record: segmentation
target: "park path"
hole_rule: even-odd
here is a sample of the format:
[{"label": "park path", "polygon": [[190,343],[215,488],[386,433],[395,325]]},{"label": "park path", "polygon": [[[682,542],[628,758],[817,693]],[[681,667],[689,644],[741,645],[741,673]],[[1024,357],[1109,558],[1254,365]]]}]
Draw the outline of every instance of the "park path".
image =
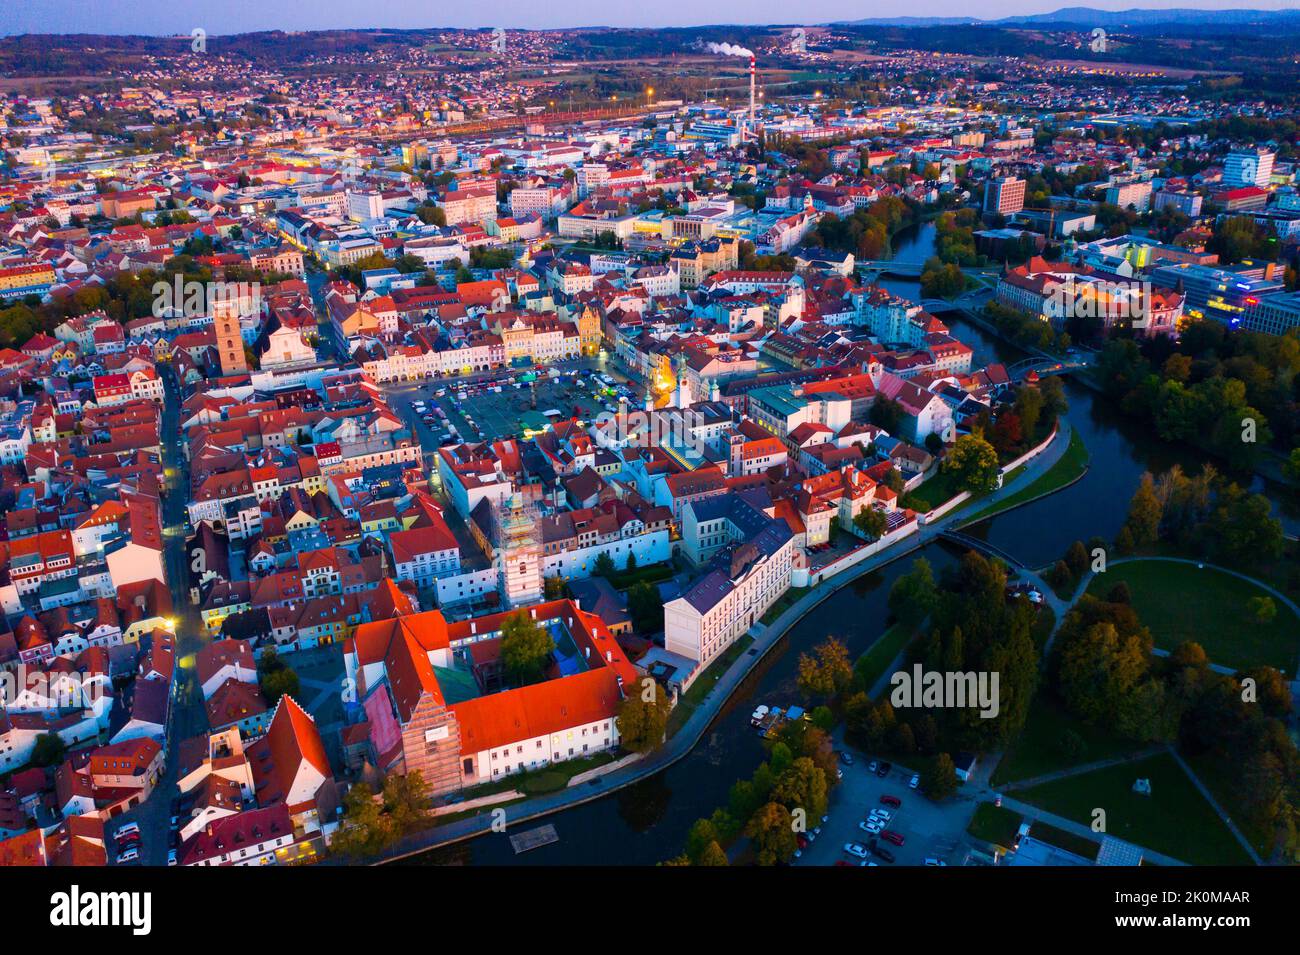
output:
[{"label": "park path", "polygon": [[[1146,556],[1136,555],[1108,560],[1108,567],[1129,563],[1159,561],[1194,566],[1198,568],[1218,571],[1245,581],[1268,593],[1294,614],[1300,621],[1300,606],[1284,594],[1265,581],[1225,566],[1189,558],[1166,556]],[[1090,570],[1082,579],[1070,601],[1071,606],[1085,593],[1096,573]],[[1211,665],[1217,672],[1229,674],[1236,673],[1233,669]],[[1300,657],[1291,671],[1295,674],[1300,674]]]},{"label": "park path", "polygon": [[1242,846],[1255,865],[1263,865],[1263,862],[1253,846],[1240,830],[1228,814],[1222,808],[1209,789],[1202,782],[1192,768],[1184,759],[1174,746],[1167,746],[1168,751],[1190,779],[1224,824]]},{"label": "park path", "polygon": [[1109,758],[1066,768],[1038,776],[1006,783],[996,788],[996,792],[1001,793],[1031,788],[1035,786],[1124,764],[1141,760],[1158,754],[1164,750],[1165,746],[1153,746],[1128,754]]}]

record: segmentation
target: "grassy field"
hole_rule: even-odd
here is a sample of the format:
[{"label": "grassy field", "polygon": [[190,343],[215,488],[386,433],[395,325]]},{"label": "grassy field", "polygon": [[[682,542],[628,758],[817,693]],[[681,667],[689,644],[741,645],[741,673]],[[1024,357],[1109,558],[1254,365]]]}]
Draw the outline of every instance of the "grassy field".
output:
[{"label": "grassy field", "polygon": [[1088,592],[1103,598],[1115,584],[1124,580],[1130,589],[1133,606],[1143,623],[1150,628],[1157,647],[1173,651],[1184,640],[1194,640],[1202,646],[1213,663],[1238,669],[1266,663],[1293,675],[1300,646],[1300,622],[1290,610],[1279,603],[1275,619],[1266,625],[1255,622],[1247,613],[1247,604],[1251,597],[1267,595],[1265,591],[1240,578],[1209,568],[1199,569],[1194,565],[1155,560],[1117,564],[1093,578]]},{"label": "grassy field", "polygon": [[871,648],[858,658],[854,666],[855,673],[860,676],[865,687],[869,690],[908,643],[913,633],[913,629],[895,622],[876,642]]},{"label": "grassy field", "polygon": [[810,588],[806,587],[796,587],[792,586],[779,598],[769,608],[761,617],[760,622],[765,626],[770,625],[807,593]]},{"label": "grassy field", "polygon": [[994,503],[978,516],[981,520],[1034,499],[1071,483],[1088,469],[1089,454],[1078,430],[1074,428],[1067,447],[1061,458],[1026,487]]},{"label": "grassy field", "polygon": [[968,833],[977,838],[1004,848],[1010,849],[1023,817],[1014,811],[1004,807],[999,807],[990,802],[979,804],[967,829]]},{"label": "grassy field", "polygon": [[[1165,754],[1058,780],[1015,793],[1017,798],[1082,824],[1092,825],[1096,808],[1104,810],[1106,833],[1194,865],[1249,865],[1250,858],[1170,754]],[[1133,781],[1140,778],[1151,780],[1151,795],[1132,793]]]},{"label": "grassy field", "polygon": [[[1061,770],[1124,755],[1142,749],[1140,745],[1113,735],[1103,730],[1087,726],[1072,716],[1047,694],[1041,691],[1032,703],[1022,733],[1007,750],[991,779],[992,786],[1033,778]],[[1068,729],[1077,733],[1084,743],[1084,749],[1076,756],[1070,756],[1062,749],[1061,740]]]},{"label": "grassy field", "polygon": [[1274,833],[1251,823],[1249,815],[1241,804],[1241,796],[1235,785],[1239,776],[1239,767],[1232,762],[1218,759],[1208,753],[1195,757],[1184,757],[1195,774],[1210,791],[1223,810],[1230,815],[1236,825],[1262,858],[1267,858],[1272,851]]},{"label": "grassy field", "polygon": [[667,733],[670,737],[687,721],[708,693],[731,666],[754,642],[753,636],[745,635],[735,642],[707,667],[705,671],[693,682],[687,692],[680,697],[668,720]]},{"label": "grassy field", "polygon": [[[918,510],[930,510],[935,509],[960,493],[963,489],[960,485],[959,475],[952,471],[948,471],[940,467],[933,476],[927,479],[912,492],[904,495],[904,499],[911,501],[921,501],[928,505],[928,508],[913,507]],[[904,506],[913,506],[911,503]]]}]

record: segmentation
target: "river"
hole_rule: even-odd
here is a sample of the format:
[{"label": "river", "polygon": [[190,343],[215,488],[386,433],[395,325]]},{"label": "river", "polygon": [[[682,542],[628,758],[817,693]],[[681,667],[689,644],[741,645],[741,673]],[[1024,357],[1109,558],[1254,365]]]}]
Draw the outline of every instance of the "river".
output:
[{"label": "river", "polygon": [[[560,836],[557,843],[516,856],[505,834],[492,834],[419,856],[414,864],[651,865],[680,853],[691,824],[726,803],[729,788],[736,780],[749,777],[766,754],[748,721],[755,705],[799,703],[796,678],[798,656],[832,634],[846,643],[853,658],[866,651],[887,628],[887,596],[894,580],[911,566],[911,556],[852,582],[795,625],[731,698],[700,743],[688,756],[653,778],[606,797],[548,817]],[[1052,496],[1005,513],[966,529],[1036,567],[1060,558],[1071,543],[1098,535],[1112,540],[1125,519],[1128,503],[1144,471],[1160,472],[1177,463],[1194,472],[1202,460],[1194,452],[1162,442],[1143,425],[1121,416],[1108,400],[1066,378],[1070,420],[1091,453],[1091,468],[1080,481]],[[955,335],[974,349],[975,367],[994,361],[1012,363],[1025,354],[957,317],[945,317]],[[934,227],[928,223],[905,230],[895,237],[895,258],[919,263],[932,255]],[[947,547],[931,544],[921,551],[938,573],[957,559]],[[885,278],[880,284],[908,299],[919,300],[919,283]],[[1299,509],[1291,498],[1280,509],[1290,533],[1295,533]]]}]

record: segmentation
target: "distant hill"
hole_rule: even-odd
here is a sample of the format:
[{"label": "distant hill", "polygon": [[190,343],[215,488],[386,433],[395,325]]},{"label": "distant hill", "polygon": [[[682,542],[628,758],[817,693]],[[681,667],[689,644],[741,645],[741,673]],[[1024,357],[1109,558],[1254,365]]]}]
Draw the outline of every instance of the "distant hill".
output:
[{"label": "distant hill", "polygon": [[911,17],[877,18],[838,22],[848,25],[887,26],[904,28],[961,25],[977,25],[1000,26],[1067,25],[1091,27],[1148,27],[1160,25],[1186,26],[1203,24],[1234,27],[1256,24],[1266,26],[1284,23],[1289,26],[1300,23],[1300,10],[1209,10],[1182,8],[1109,11],[1085,7],[1067,7],[1048,13],[989,19],[969,17]]}]

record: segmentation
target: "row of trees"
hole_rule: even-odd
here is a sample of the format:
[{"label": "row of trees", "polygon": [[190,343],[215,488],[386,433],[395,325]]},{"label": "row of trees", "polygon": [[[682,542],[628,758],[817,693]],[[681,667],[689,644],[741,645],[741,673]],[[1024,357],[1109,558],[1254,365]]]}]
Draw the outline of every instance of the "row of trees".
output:
[{"label": "row of trees", "polygon": [[1125,554],[1163,542],[1172,544],[1186,552],[1230,566],[1253,567],[1277,558],[1283,551],[1284,535],[1281,523],[1272,516],[1272,504],[1265,495],[1248,493],[1235,483],[1223,479],[1211,465],[1206,465],[1197,476],[1189,476],[1177,465],[1155,479],[1148,473],[1143,475],[1131,501],[1127,517],[1116,539],[1116,549]]},{"label": "row of trees", "polygon": [[711,816],[697,820],[689,832],[684,853],[665,864],[674,865],[727,865],[727,847],[742,835],[747,837],[754,859],[760,866],[788,863],[798,846],[799,834],[818,825],[828,806],[830,790],[838,782],[836,758],[832,741],[825,728],[809,721],[795,721],[785,724],[769,743],[768,759],[760,765],[751,778],[732,785],[726,807],[718,808]]},{"label": "row of trees", "polygon": [[1232,330],[1215,321],[1197,321],[1184,328],[1177,343],[1162,337],[1142,343],[1121,338],[1107,344],[1098,360],[1098,373],[1106,393],[1119,400],[1124,412],[1150,422],[1163,439],[1191,444],[1219,457],[1235,468],[1249,468],[1256,463],[1263,448],[1270,443],[1289,451],[1300,441],[1300,334],[1296,329],[1280,336]]}]

